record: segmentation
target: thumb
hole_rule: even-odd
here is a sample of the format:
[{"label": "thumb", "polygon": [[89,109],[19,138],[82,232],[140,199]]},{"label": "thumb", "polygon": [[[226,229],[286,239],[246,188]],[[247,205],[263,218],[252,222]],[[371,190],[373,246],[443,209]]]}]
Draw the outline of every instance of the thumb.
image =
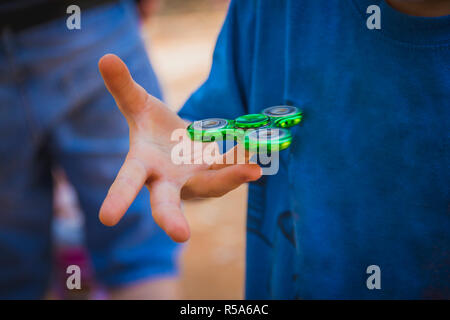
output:
[{"label": "thumb", "polygon": [[112,54],[107,54],[100,59],[98,65],[106,87],[114,98],[119,108],[125,116],[141,112],[146,107],[149,95],[141,86],[134,81],[125,63],[118,57]]},{"label": "thumb", "polygon": [[129,121],[132,118],[135,122],[140,123],[142,128],[153,127],[154,132],[156,127],[163,128],[163,131],[172,130],[178,128],[186,128],[186,123],[167,107],[158,99],[147,93],[146,90],[134,81],[125,63],[118,57],[112,54],[107,54],[100,59],[98,64],[100,72],[107,88],[115,100],[120,110]]}]

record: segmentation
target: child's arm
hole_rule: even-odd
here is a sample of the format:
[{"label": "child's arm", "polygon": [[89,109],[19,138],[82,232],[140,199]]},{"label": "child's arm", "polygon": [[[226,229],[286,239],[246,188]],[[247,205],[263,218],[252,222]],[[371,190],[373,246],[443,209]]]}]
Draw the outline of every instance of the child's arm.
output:
[{"label": "child's arm", "polygon": [[[211,70],[208,78],[202,86],[194,92],[178,114],[184,119],[197,120],[215,117],[233,119],[241,115],[249,113],[248,105],[252,89],[252,74],[255,61],[254,53],[257,14],[258,8],[258,0],[231,0],[225,21],[218,37],[214,51]],[[267,106],[261,104],[261,109]]]}]

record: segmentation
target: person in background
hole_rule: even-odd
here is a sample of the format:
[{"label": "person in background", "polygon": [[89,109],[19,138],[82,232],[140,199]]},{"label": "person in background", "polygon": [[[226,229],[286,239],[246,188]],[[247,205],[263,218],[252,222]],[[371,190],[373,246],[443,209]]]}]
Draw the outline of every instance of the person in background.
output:
[{"label": "person in background", "polygon": [[[153,95],[162,98],[157,79],[148,58],[139,30],[139,18],[134,1],[99,0],[95,1],[21,1],[0,2],[0,286],[0,299],[32,299],[43,298],[48,290],[51,277],[52,249],[51,229],[52,211],[52,168],[61,167],[77,191],[81,209],[84,213],[85,243],[91,257],[96,280],[108,289],[108,298],[176,298],[177,259],[179,248],[153,221],[149,208],[149,193],[144,191],[139,194],[131,207],[123,224],[116,228],[108,228],[100,223],[97,216],[99,207],[116,172],[125,158],[128,148],[128,127],[110,96],[104,89],[102,80],[96,69],[97,60],[107,52],[113,52],[123,57],[141,84]],[[68,30],[66,8],[74,3],[81,8],[81,29]]]},{"label": "person in background", "polygon": [[[323,1],[233,0],[230,5],[227,17],[217,42],[209,78],[189,99],[177,116],[133,80],[125,65],[117,56],[107,55],[100,60],[99,67],[106,85],[129,124],[131,145],[127,160],[120,170],[100,210],[100,220],[107,225],[117,224],[144,184],[151,190],[152,211],[156,221],[175,241],[186,241],[191,233],[181,210],[181,199],[220,196],[250,180],[247,226],[246,297],[250,299],[450,299],[449,137],[450,117],[450,2],[446,0],[345,0]],[[171,159],[171,148],[179,143],[170,139],[174,130],[186,130],[186,122],[214,117],[232,119],[247,113],[258,113],[264,108],[277,105],[294,105],[304,111],[303,125],[292,129],[293,141],[291,147],[280,152],[280,168],[276,175],[261,177],[261,168],[254,164],[175,164]],[[382,29],[368,28],[368,7],[378,5]]]}]

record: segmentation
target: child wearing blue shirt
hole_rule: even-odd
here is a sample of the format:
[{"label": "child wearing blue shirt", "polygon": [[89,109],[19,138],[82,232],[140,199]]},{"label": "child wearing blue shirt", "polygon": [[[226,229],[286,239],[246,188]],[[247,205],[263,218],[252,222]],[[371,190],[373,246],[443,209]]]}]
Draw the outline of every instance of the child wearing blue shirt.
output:
[{"label": "child wearing blue shirt", "polygon": [[[232,119],[247,113],[257,113],[265,107],[276,105],[293,105],[303,110],[305,117],[302,125],[292,130],[294,138],[290,148],[280,152],[280,166],[277,175],[262,176],[258,166],[251,164],[209,167],[205,165],[178,166],[161,160],[170,158],[170,154],[159,146],[171,144],[168,137],[174,129],[186,127],[185,123],[135,84],[123,64],[116,56],[106,56],[100,62],[100,69],[107,85],[127,119],[131,129],[129,157],[105,201],[100,213],[101,220],[109,226],[117,223],[135,193],[146,182],[150,190],[152,209],[156,221],[174,240],[183,241],[189,237],[189,230],[179,207],[180,198],[219,196],[242,183],[250,181],[248,206],[246,298],[360,299],[450,298],[449,139],[450,63],[450,11],[446,2],[438,1],[422,4],[428,17],[416,16],[418,3],[372,0],[308,1],[231,1],[229,12],[217,42],[210,77],[190,98],[180,112],[182,118],[192,120],[215,117]],[[367,8],[373,4],[379,8],[380,29],[367,27]],[[125,181],[133,181],[133,191],[127,190]]]}]

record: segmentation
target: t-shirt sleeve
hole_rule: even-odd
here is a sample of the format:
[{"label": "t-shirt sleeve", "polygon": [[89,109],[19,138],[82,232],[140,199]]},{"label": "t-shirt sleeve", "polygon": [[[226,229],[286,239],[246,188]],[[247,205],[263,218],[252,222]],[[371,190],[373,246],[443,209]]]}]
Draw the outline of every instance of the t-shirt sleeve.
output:
[{"label": "t-shirt sleeve", "polygon": [[200,88],[192,94],[178,114],[184,119],[193,121],[212,117],[231,118],[247,113],[247,100],[250,90],[253,48],[255,35],[255,11],[257,7],[256,0],[233,0],[230,4],[227,16],[218,38],[213,56],[213,61],[210,73],[207,79]]}]

